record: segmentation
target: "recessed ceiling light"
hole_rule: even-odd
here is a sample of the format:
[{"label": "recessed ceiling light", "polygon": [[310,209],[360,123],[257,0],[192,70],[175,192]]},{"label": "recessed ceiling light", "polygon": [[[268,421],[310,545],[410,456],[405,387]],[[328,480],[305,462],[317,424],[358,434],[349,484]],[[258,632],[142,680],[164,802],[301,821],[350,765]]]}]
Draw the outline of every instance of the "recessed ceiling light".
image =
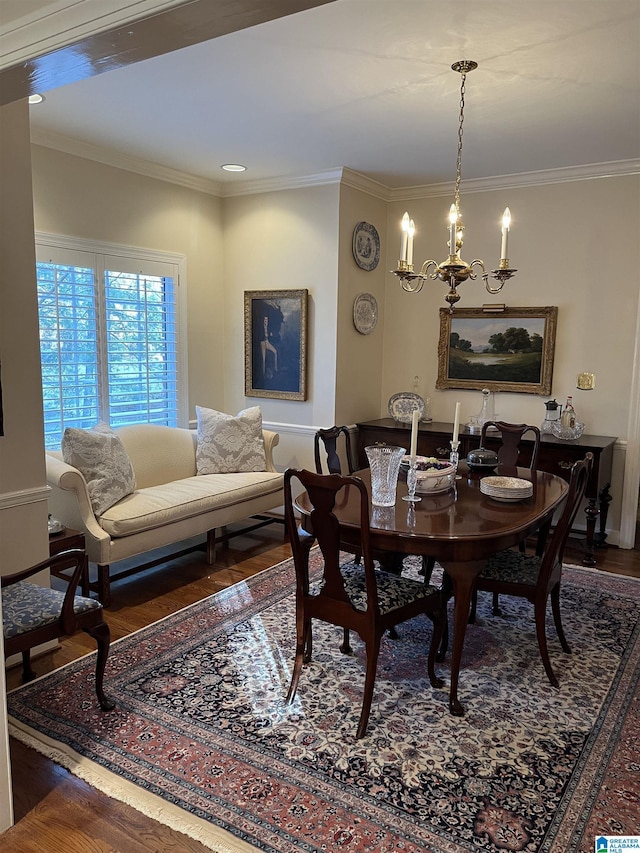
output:
[{"label": "recessed ceiling light", "polygon": [[41,104],[46,98],[40,94],[36,93],[29,96],[28,101],[30,105]]},{"label": "recessed ceiling light", "polygon": [[222,170],[233,172],[241,172],[245,171],[247,167],[243,165],[237,164],[225,164],[221,166]]}]

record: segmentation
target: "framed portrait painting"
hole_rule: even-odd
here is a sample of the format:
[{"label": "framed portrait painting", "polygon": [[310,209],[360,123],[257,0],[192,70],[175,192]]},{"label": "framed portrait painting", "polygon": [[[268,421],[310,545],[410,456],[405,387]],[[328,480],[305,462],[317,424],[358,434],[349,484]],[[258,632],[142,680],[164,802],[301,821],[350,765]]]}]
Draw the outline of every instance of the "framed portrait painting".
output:
[{"label": "framed portrait painting", "polygon": [[245,373],[245,395],[295,400],[306,400],[307,305],[308,290],[244,291]]},{"label": "framed portrait painting", "polygon": [[438,351],[438,375],[436,389],[467,389],[516,392],[549,395],[551,391],[558,307],[522,308],[502,308],[498,311],[484,308],[457,309],[452,313],[446,308],[440,308],[440,333]]}]

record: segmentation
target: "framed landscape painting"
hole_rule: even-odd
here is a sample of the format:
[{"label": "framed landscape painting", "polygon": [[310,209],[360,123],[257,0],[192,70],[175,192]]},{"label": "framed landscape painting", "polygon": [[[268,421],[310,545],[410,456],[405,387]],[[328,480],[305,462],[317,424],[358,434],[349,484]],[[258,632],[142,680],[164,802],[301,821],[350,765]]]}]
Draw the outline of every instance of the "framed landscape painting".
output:
[{"label": "framed landscape painting", "polygon": [[306,400],[307,302],[308,290],[275,290],[270,291],[248,291],[244,293],[245,377],[245,395],[295,400]]},{"label": "framed landscape painting", "polygon": [[507,308],[492,311],[479,308],[457,309],[452,313],[446,308],[440,308],[440,333],[438,351],[438,377],[436,389],[465,389],[520,392],[547,395],[551,394],[557,315],[557,307],[536,308]]}]

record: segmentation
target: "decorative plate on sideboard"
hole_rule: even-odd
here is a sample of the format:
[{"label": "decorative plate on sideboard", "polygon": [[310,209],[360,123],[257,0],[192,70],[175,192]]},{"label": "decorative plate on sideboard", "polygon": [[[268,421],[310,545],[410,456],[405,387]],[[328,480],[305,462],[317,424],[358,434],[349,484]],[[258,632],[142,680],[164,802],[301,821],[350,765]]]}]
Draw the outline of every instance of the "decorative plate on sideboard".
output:
[{"label": "decorative plate on sideboard", "polygon": [[389,416],[400,423],[411,423],[413,411],[417,408],[419,412],[419,418],[422,422],[424,418],[426,407],[425,402],[422,397],[414,393],[406,392],[401,392],[393,395],[389,400],[388,405]]}]

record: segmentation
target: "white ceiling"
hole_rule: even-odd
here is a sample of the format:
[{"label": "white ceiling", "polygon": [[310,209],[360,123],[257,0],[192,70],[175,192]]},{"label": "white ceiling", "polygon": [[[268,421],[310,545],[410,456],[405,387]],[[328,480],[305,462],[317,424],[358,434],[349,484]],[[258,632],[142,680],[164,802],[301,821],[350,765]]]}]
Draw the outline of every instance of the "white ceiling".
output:
[{"label": "white ceiling", "polygon": [[[452,181],[455,175],[460,77],[449,66],[461,58],[477,60],[479,68],[467,76],[463,170],[463,180],[640,159],[640,0],[351,0],[338,1],[49,91],[43,104],[30,110],[37,142],[51,133],[109,150],[112,155],[144,160],[226,186],[272,179],[296,179],[346,166],[392,189]],[[226,175],[219,165],[237,161],[249,167],[243,175]]]}]

